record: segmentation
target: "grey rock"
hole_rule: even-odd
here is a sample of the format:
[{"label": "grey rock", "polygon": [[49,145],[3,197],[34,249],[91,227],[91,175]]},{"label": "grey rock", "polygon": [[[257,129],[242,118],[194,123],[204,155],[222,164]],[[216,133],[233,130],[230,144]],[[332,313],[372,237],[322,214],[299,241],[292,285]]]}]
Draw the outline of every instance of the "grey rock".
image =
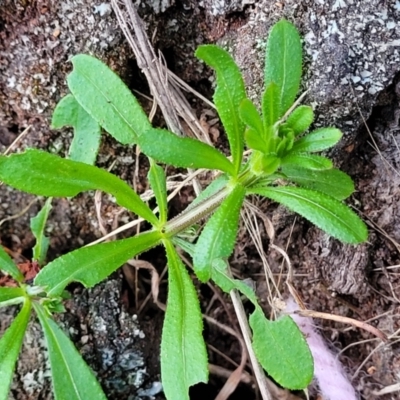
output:
[{"label": "grey rock", "polygon": [[253,4],[257,2],[254,0],[203,0],[199,2],[199,6],[204,8],[207,12],[214,16],[225,16],[230,13],[239,12],[243,11],[244,7]]}]

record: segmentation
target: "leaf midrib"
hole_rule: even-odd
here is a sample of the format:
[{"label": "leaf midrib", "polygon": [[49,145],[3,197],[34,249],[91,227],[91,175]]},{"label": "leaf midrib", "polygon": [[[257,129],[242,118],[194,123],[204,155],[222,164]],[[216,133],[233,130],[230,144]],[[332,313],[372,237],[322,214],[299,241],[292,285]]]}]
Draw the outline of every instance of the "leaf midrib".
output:
[{"label": "leaf midrib", "polygon": [[[55,346],[58,351],[60,356],[59,360],[61,359],[65,367],[65,369],[68,373],[67,375],[67,379],[71,382],[71,386],[73,387],[78,399],[83,400],[75,383],[73,376],[60,345],[54,332],[47,320],[47,319],[42,309],[40,309],[41,319],[42,325],[45,325],[48,336],[49,337],[51,338],[53,342],[53,346]],[[37,310],[38,312],[38,308],[36,308]],[[53,378],[54,380],[54,375]],[[56,397],[57,399],[57,394]]]},{"label": "leaf midrib", "polygon": [[[270,190],[272,192],[279,193],[283,193],[289,196],[292,196],[293,198],[300,199],[309,203],[313,206],[328,213],[334,217],[336,221],[348,227],[348,230],[353,233],[353,237],[355,238],[359,238],[358,232],[353,230],[350,225],[349,225],[342,219],[339,216],[328,209],[323,207],[317,203],[314,202],[310,199],[293,192],[283,190],[280,187],[277,191],[275,187],[272,191],[272,187],[267,189],[260,189],[262,190],[266,190],[266,191]],[[255,192],[253,193],[263,195],[262,191],[258,192],[260,193]],[[331,199],[335,200],[334,198]]]}]

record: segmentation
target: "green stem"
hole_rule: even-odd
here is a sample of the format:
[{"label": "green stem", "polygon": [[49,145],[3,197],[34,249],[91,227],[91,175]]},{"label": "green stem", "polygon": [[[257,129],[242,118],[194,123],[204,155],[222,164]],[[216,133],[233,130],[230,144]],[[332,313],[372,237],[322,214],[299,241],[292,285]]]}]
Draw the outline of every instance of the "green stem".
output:
[{"label": "green stem", "polygon": [[229,193],[231,189],[229,186],[226,186],[212,196],[206,199],[202,202],[191,208],[185,210],[179,215],[166,223],[164,230],[165,235],[170,238],[183,231],[205,217],[211,213],[219,206]]},{"label": "green stem", "polygon": [[195,206],[186,209],[181,214],[167,222],[164,228],[164,233],[166,237],[170,238],[183,231],[207,216],[213,212],[223,201],[231,191],[236,184],[240,184],[246,187],[254,183],[259,177],[255,176],[247,167],[238,177],[236,182],[230,182],[216,193]]}]

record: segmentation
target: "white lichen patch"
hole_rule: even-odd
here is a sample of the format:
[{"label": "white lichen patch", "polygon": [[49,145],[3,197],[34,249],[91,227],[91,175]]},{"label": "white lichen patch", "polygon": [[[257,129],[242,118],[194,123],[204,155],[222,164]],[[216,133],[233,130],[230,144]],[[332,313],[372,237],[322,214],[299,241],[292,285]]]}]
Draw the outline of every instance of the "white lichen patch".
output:
[{"label": "white lichen patch", "polygon": [[88,344],[85,353],[89,360],[95,364],[99,375],[108,377],[101,382],[107,387],[112,388],[113,392],[112,398],[121,398],[128,393],[133,394],[137,389],[142,387],[147,377],[145,362],[140,347],[140,341],[145,336],[138,323],[137,317],[129,314],[123,310],[120,298],[120,283],[115,280],[109,280],[90,290],[88,295],[89,311],[86,324],[89,334],[96,340]]},{"label": "white lichen patch", "polygon": [[60,2],[42,1],[40,7],[31,7],[29,2],[13,2],[9,0],[5,0],[3,7],[8,9],[10,13],[19,15],[14,20],[10,19],[6,21],[3,30],[12,36],[3,38],[4,47],[0,49],[0,74],[3,78],[0,82],[0,119],[4,126],[21,125],[26,127],[30,122],[27,115],[36,115],[43,121],[48,118],[56,102],[65,91],[65,72],[71,68],[68,59],[73,55],[80,53],[100,53],[110,49],[121,37],[115,19],[111,17],[111,8],[108,2],[95,4],[88,0],[67,0]]},{"label": "white lichen patch", "polygon": [[253,4],[257,2],[254,0],[203,0],[199,2],[199,6],[206,9],[208,13],[214,16],[223,16],[235,12],[239,12],[243,11],[244,7]]},{"label": "white lichen patch", "polygon": [[93,7],[93,12],[94,14],[98,14],[102,17],[105,17],[111,14],[112,10],[111,5],[108,3],[101,3],[100,5],[96,6]]},{"label": "white lichen patch", "polygon": [[137,5],[141,5],[142,7],[149,6],[153,9],[156,14],[158,14],[164,12],[176,2],[173,0],[139,0]]},{"label": "white lichen patch", "polygon": [[[45,340],[43,336],[42,330],[38,323],[32,320],[29,325],[26,333],[24,339],[22,351],[18,360],[12,387],[17,398],[29,398],[36,399],[40,393],[42,398],[50,400],[51,392],[50,387],[51,373],[47,348]],[[21,384],[16,384],[18,380]]]}]

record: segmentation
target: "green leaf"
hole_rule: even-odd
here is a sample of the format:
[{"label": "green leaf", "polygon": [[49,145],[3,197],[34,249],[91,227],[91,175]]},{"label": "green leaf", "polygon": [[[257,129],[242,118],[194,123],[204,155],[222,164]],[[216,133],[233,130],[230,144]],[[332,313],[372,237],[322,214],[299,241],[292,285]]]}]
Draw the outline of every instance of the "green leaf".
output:
[{"label": "green leaf", "polygon": [[15,264],[10,257],[5,251],[1,245],[0,246],[0,270],[5,273],[9,275],[14,279],[19,282],[21,282],[24,280],[24,276]]},{"label": "green leaf", "polygon": [[285,20],[281,20],[272,27],[268,38],[266,51],[265,74],[265,86],[268,87],[272,81],[279,87],[280,110],[279,117],[283,116],[293,103],[299,90],[302,68],[302,48],[299,34],[296,28],[289,22]]},{"label": "green leaf", "polygon": [[240,103],[239,113],[240,111],[240,117],[243,122],[253,130],[258,133],[259,137],[263,137],[263,133],[264,129],[263,126],[263,122],[253,102],[246,98]]},{"label": "green leaf", "polygon": [[298,213],[329,234],[345,243],[356,244],[367,240],[368,232],[366,227],[362,220],[348,207],[336,199],[325,194],[306,189],[294,187],[266,187],[264,188],[253,188],[248,191],[249,193],[258,194],[269,198],[282,204],[291,210]]},{"label": "green leaf", "polygon": [[257,150],[265,154],[268,150],[268,145],[260,134],[256,131],[254,129],[248,128],[245,132],[245,140],[246,144],[249,149]]},{"label": "green leaf", "polygon": [[97,167],[59,157],[43,151],[28,148],[24,153],[7,156],[0,156],[0,180],[13,187],[26,192],[43,196],[66,197],[72,197],[83,191],[92,190],[101,190],[114,196],[118,204],[134,212],[154,225],[158,225],[158,220],[149,208],[132,189],[129,185],[114,175]]},{"label": "green leaf", "polygon": [[171,239],[172,243],[176,246],[178,247],[182,250],[187,253],[192,257],[193,257],[195,245],[192,243],[178,236],[173,236]]},{"label": "green leaf", "polygon": [[159,218],[161,223],[164,224],[167,220],[168,205],[167,194],[166,176],[165,175],[164,169],[157,165],[154,161],[150,159],[150,169],[148,174],[148,178],[152,189],[154,193],[159,209]]},{"label": "green leaf", "polygon": [[45,235],[45,228],[49,213],[52,207],[51,205],[52,197],[46,200],[45,204],[38,214],[35,217],[31,218],[30,225],[31,230],[36,240],[36,243],[33,249],[33,260],[37,261],[41,265],[43,264],[46,258],[48,248],[49,244],[49,239]]},{"label": "green leaf", "polygon": [[[264,127],[265,133],[271,127],[279,120],[280,116],[280,92],[278,86],[274,82],[270,82],[266,87],[262,97],[262,108]],[[267,139],[267,137],[264,138]]]},{"label": "green leaf", "polygon": [[204,45],[197,48],[195,55],[205,62],[216,71],[216,76],[217,86],[213,98],[215,104],[227,135],[229,143],[234,166],[234,171],[235,175],[239,172],[242,159],[244,144],[244,125],[239,116],[239,107],[242,101],[246,96],[243,79],[240,70],[231,56],[224,50],[214,45]]},{"label": "green leaf", "polygon": [[309,106],[301,105],[294,110],[287,119],[286,124],[288,128],[292,129],[296,136],[306,131],[310,126],[313,121],[314,117],[313,109]]},{"label": "green leaf", "polygon": [[261,309],[257,307],[254,312],[250,315],[249,322],[253,332],[253,348],[259,362],[272,378],[282,386],[292,390],[299,390],[304,389],[309,385],[312,380],[314,371],[312,354],[303,335],[295,323],[289,316],[285,316],[275,321],[270,321],[266,319]]},{"label": "green leaf", "polygon": [[309,189],[322,192],[339,200],[343,200],[350,196],[354,191],[354,185],[352,179],[345,173],[337,169],[331,169],[319,171],[302,168],[298,166],[290,165],[292,166],[283,166],[282,171],[286,176],[289,181],[294,182]]},{"label": "green leaf", "polygon": [[10,399],[8,395],[16,362],[20,351],[30,315],[31,309],[31,304],[29,300],[26,300],[21,310],[10,326],[3,335],[0,341],[0,400],[5,400]]},{"label": "green leaf", "polygon": [[275,154],[267,154],[261,153],[257,151],[254,151],[251,159],[252,171],[258,176],[262,174],[270,175],[274,173],[279,168],[280,164],[280,158]]},{"label": "green leaf", "polygon": [[289,153],[293,146],[294,140],[294,133],[291,129],[287,128],[288,129],[279,129],[279,133],[283,135],[282,136],[278,145],[276,149],[277,154],[280,158],[285,156],[285,155]]},{"label": "green leaf", "polygon": [[202,317],[196,291],[190,277],[171,242],[165,239],[164,243],[167,252],[168,266],[168,298],[162,334],[161,349],[161,372],[163,388],[167,399],[189,400],[188,390],[190,386],[200,382],[206,383],[208,379],[208,366],[206,349],[202,333],[203,328]]},{"label": "green leaf", "polygon": [[128,144],[137,143],[137,137],[152,126],[139,103],[119,77],[104,64],[96,58],[87,55],[82,54],[72,57],[74,69],[67,79],[69,88],[78,102],[94,120],[122,144]]},{"label": "green leaf", "polygon": [[189,168],[197,168],[216,169],[226,172],[231,175],[234,173],[233,166],[226,156],[213,147],[196,139],[180,137],[166,130],[162,129],[151,128],[142,135],[139,140],[139,144],[143,153],[157,161],[178,167]]},{"label": "green leaf", "polygon": [[245,195],[245,189],[240,185],[236,185],[217,210],[210,218],[200,235],[195,247],[195,253],[193,259],[194,269],[196,274],[201,281],[205,282],[211,278],[212,263],[215,259],[226,258],[230,256],[234,248],[239,222],[240,211]]},{"label": "green leaf", "polygon": [[333,146],[341,139],[342,135],[341,131],[336,128],[329,128],[321,128],[314,131],[302,137],[294,142],[292,150],[292,153],[303,152],[317,152],[322,151],[328,149]]},{"label": "green leaf", "polygon": [[91,369],[85,362],[71,341],[62,330],[46,313],[41,305],[34,303],[34,307],[42,327],[47,345],[51,370],[52,382],[55,400],[84,400],[88,399],[95,400],[108,400]]},{"label": "green leaf", "polygon": [[282,159],[281,162],[282,166],[287,167],[291,167],[296,168],[298,167],[306,169],[319,170],[327,170],[333,168],[333,164],[332,161],[325,157],[316,155],[312,155],[307,153],[290,153]]},{"label": "green leaf", "polygon": [[25,291],[21,288],[17,287],[0,287],[0,307],[3,307],[16,304],[23,302],[26,297]]},{"label": "green leaf", "polygon": [[45,288],[48,296],[60,296],[67,285],[74,281],[82,283],[86,287],[92,287],[103,280],[128,260],[145,251],[157,245],[161,238],[161,234],[157,231],[150,231],[131,238],[119,240],[112,242],[99,244],[78,249],[56,259],[45,266],[35,278],[34,284]]},{"label": "green leaf", "polygon": [[51,125],[51,129],[59,129],[65,126],[72,126],[74,129],[74,136],[69,151],[69,158],[75,161],[83,162],[92,165],[94,164],[99,150],[101,133],[100,125],[84,110],[76,100],[73,95],[69,94],[61,99],[53,113]]},{"label": "green leaf", "polygon": [[228,275],[227,262],[221,259],[218,259],[213,261],[212,275],[212,279],[225,293],[229,293],[231,290],[236,289],[246,296],[256,307],[258,304],[256,296],[252,288],[243,282],[233,278]]}]

